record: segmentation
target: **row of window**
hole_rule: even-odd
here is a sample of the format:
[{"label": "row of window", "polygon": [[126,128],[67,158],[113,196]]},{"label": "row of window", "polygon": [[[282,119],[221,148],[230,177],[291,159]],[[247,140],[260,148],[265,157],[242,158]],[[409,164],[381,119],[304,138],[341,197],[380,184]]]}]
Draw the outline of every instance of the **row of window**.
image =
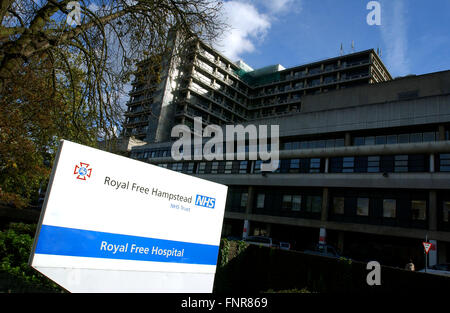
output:
[{"label": "row of window", "polygon": [[[411,208],[410,206],[411,218],[413,220],[426,220],[427,204],[426,200],[411,200],[410,202]],[[397,218],[397,199],[382,199],[382,218]],[[369,216],[369,197],[356,197],[356,216]],[[333,197],[332,208],[331,213],[337,215],[344,215],[345,211],[345,197]],[[447,213],[447,222],[448,220],[448,211]]]},{"label": "row of window", "polygon": [[330,164],[329,173],[356,173],[401,172],[429,172],[429,156],[425,155],[387,155],[385,156],[371,156],[349,157],[342,157],[330,158]]},{"label": "row of window", "polygon": [[[423,132],[407,133],[376,136],[354,137],[353,140],[353,146],[370,145],[395,144],[410,143],[428,142],[439,141],[439,132],[430,131],[428,132]],[[448,131],[446,131],[446,140],[448,140]]]},{"label": "row of window", "polygon": [[[329,173],[380,173],[403,172],[429,172],[429,155],[389,155],[386,156],[335,157],[329,159]],[[222,161],[165,163],[159,164],[159,166],[181,172],[191,174],[245,174],[252,173],[256,174],[261,173],[261,164],[264,162],[260,160],[253,161],[243,160],[241,161]],[[297,159],[286,159],[280,160],[278,169],[274,173],[325,173],[325,158],[299,158]],[[436,165],[436,171],[445,172],[450,172],[450,154],[442,154],[437,157]],[[163,150],[151,153],[158,153],[162,155],[167,155],[168,151]]]}]

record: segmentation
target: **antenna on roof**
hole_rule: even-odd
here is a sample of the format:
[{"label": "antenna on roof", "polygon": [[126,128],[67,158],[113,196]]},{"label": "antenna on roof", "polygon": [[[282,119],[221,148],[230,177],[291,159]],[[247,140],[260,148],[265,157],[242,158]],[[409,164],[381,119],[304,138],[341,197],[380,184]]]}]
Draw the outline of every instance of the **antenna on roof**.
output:
[{"label": "antenna on roof", "polygon": [[354,40],[352,40],[351,45],[352,52],[356,51],[354,50],[355,46],[354,44]]},{"label": "antenna on roof", "polygon": [[381,59],[382,56],[382,51],[380,47],[380,52],[379,55]]},{"label": "antenna on roof", "polygon": [[343,49],[343,45],[341,41],[340,52],[341,57],[344,53]]}]

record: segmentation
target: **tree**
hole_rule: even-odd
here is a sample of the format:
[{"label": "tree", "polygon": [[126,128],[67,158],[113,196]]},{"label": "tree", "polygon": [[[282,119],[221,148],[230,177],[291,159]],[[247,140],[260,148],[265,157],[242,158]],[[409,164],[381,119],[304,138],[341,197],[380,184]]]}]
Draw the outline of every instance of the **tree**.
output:
[{"label": "tree", "polygon": [[[81,1],[55,0],[4,0],[0,6],[0,201],[6,201],[20,207],[27,205],[40,186],[45,185],[58,141],[62,138],[89,145],[95,145],[99,137],[112,138],[121,126],[123,113],[121,99],[124,95],[124,85],[129,82],[138,61],[147,58],[159,58],[171,49],[167,42],[170,31],[183,33],[182,40],[189,40],[194,37],[209,41],[217,37],[224,27],[220,15],[221,5],[220,1],[204,0],[103,0]],[[79,24],[72,26],[67,23],[69,15],[77,11],[77,3],[80,10]]]},{"label": "tree", "polygon": [[[170,30],[182,31],[188,39],[196,35],[207,41],[217,37],[222,29],[220,14],[221,2],[209,0],[101,0],[84,1],[54,0],[43,1],[25,0],[19,1],[7,0],[2,2],[0,9],[1,26],[0,31],[0,90],[4,88],[15,74],[32,58],[48,59],[54,70],[52,75],[57,76],[59,70],[53,60],[62,60],[60,64],[70,80],[72,71],[70,63],[73,56],[82,58],[81,68],[84,73],[83,94],[91,112],[96,115],[98,127],[103,129],[106,135],[111,135],[120,124],[122,115],[120,99],[124,94],[123,85],[130,80],[134,64],[148,55],[159,55],[167,51],[167,38]],[[81,19],[79,25],[72,27],[67,24],[67,17],[75,7],[74,3],[79,5]]]}]

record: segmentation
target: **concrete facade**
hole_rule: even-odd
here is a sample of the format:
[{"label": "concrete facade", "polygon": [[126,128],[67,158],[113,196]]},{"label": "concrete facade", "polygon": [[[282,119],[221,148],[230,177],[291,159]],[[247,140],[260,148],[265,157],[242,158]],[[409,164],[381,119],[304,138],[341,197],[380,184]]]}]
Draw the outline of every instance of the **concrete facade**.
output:
[{"label": "concrete facade", "polygon": [[[419,270],[424,265],[422,243],[426,237],[436,243],[430,264],[450,261],[450,71],[392,79],[373,49],[350,56],[357,59],[357,66],[368,66],[370,75],[355,84],[340,80],[324,82],[324,77],[333,71],[339,79],[343,73],[336,67],[344,61],[345,56],[288,69],[277,66],[265,68],[263,76],[252,76],[243,72],[206,46],[200,46],[200,54],[194,54],[188,75],[191,79],[176,91],[171,105],[177,106],[173,119],[162,125],[170,133],[169,126],[180,122],[186,125],[197,114],[203,118],[204,124],[280,125],[280,164],[276,172],[260,172],[261,161],[248,159],[198,160],[175,161],[171,158],[170,151],[174,138],[133,148],[130,157],[185,173],[228,185],[229,192],[222,236],[235,236],[264,234],[280,240],[290,241],[294,249],[301,250],[318,242],[320,229],[327,235],[324,240],[336,246],[344,255],[357,259],[372,258],[388,265],[404,266],[411,257]],[[236,81],[238,85],[227,84],[224,90],[208,90],[204,96],[193,83],[203,84],[193,76],[198,71],[211,78],[210,85],[222,81],[217,74],[223,64],[230,70],[222,82]],[[320,79],[313,94],[309,92],[311,87],[299,88],[302,93],[297,102],[284,102],[284,95],[291,99],[297,91],[291,89],[296,80]],[[216,64],[209,75],[195,65],[196,59]],[[209,100],[205,103],[191,102],[193,95]],[[360,56],[367,56],[371,62],[359,64]],[[278,87],[288,81],[290,88],[281,91]],[[220,103],[213,99],[219,95],[224,97]],[[274,96],[275,102],[261,105]],[[211,54],[212,59],[202,54],[204,50]],[[226,94],[229,90],[234,91],[233,97]]]}]

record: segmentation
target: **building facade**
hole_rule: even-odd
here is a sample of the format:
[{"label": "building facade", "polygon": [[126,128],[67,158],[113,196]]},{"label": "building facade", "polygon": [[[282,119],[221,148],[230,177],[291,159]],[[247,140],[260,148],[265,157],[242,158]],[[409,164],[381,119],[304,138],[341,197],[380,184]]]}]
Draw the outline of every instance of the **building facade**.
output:
[{"label": "building facade", "polygon": [[[132,149],[130,157],[184,173],[228,185],[229,189],[222,236],[262,235],[289,242],[297,250],[309,249],[321,239],[337,247],[343,255],[360,260],[378,260],[385,265],[404,266],[411,258],[418,268],[425,266],[422,242],[426,238],[434,244],[429,257],[429,264],[450,262],[450,71],[393,79],[373,49],[286,69],[279,65],[253,71],[245,64],[234,64],[202,43],[196,43],[196,52],[190,55],[180,76],[171,83],[169,106],[174,108],[164,116],[166,130],[157,132],[147,131],[144,139],[149,143]],[[171,126],[182,123],[191,127],[194,116],[201,116],[204,124],[280,125],[279,168],[273,172],[261,172],[261,160],[202,160],[178,162],[171,159],[171,149],[174,138],[169,138]]]}]

